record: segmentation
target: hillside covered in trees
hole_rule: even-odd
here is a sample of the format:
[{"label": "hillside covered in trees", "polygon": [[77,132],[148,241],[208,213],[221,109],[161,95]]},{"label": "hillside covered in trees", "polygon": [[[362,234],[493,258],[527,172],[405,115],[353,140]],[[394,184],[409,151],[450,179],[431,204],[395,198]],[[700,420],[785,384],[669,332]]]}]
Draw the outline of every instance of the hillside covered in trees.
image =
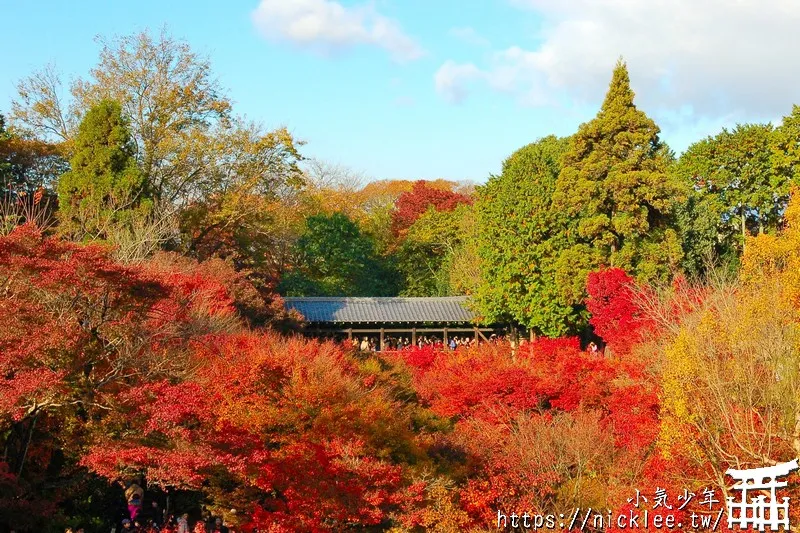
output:
[{"label": "hillside covered in trees", "polygon": [[[490,531],[498,528],[498,513],[557,514],[578,508],[628,512],[632,495],[666,490],[676,508],[652,509],[688,524],[692,513],[716,515],[721,506],[679,505],[678,494],[714,490],[720,503],[731,489],[724,471],[786,462],[800,455],[800,191],[800,106],[789,110],[781,124],[741,124],[695,143],[678,156],[661,140],[658,124],[636,105],[625,62],[617,63],[598,114],[566,139],[548,135],[514,151],[484,184],[412,180],[368,180],[347,168],[308,158],[288,128],[270,130],[239,117],[207,61],[180,39],[146,32],[106,41],[94,70],[66,89],[51,66],[22,80],[0,123],[0,531],[55,532],[69,526],[104,533],[126,513],[124,487],[134,481],[145,487],[147,498],[198,519],[202,507],[241,531]],[[302,318],[284,309],[282,296],[468,296],[484,323],[511,323],[533,333],[537,340],[520,347],[496,342],[449,351],[427,348],[375,353],[301,337]],[[602,354],[587,352],[579,340],[591,334],[602,342]]]}]

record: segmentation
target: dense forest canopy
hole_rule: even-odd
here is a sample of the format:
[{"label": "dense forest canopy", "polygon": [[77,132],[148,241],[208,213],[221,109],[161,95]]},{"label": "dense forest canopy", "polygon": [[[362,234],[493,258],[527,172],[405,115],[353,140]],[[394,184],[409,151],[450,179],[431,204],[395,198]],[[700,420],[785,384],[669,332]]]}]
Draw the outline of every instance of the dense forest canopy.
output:
[{"label": "dense forest canopy", "polygon": [[[724,470],[784,462],[800,454],[798,354],[800,323],[800,107],[794,105],[780,125],[740,124],[698,141],[678,156],[661,139],[659,126],[636,104],[626,64],[619,60],[598,114],[567,137],[545,136],[515,150],[483,185],[445,180],[369,180],[351,169],[311,158],[288,128],[269,129],[240,117],[207,60],[179,38],[146,32],[103,41],[97,65],[65,91],[58,71],[50,66],[19,82],[18,95],[0,118],[0,530],[58,531],[69,525],[99,532],[124,515],[124,486],[143,484],[148,501],[162,501],[197,518],[202,506],[244,531],[487,531],[496,528],[498,510],[554,513],[567,508],[624,509],[635,490],[717,490],[722,502],[729,489]],[[467,295],[484,324],[502,323],[531,332],[531,343],[494,342],[448,350],[429,346],[377,353],[301,337],[303,318],[285,310],[281,296],[442,296]],[[580,344],[589,337],[602,346],[602,356]]]}]

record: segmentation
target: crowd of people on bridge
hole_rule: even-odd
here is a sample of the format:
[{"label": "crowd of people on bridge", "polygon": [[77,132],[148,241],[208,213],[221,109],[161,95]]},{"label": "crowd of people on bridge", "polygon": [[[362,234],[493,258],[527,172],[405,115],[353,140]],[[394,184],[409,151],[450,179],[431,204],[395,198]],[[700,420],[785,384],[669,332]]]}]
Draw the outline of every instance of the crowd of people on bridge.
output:
[{"label": "crowd of people on bridge", "polygon": [[[470,347],[487,343],[494,344],[508,342],[515,344],[511,339],[502,335],[492,334],[485,340],[470,336],[448,336],[447,345],[442,337],[432,336],[422,336],[418,337],[415,345],[409,337],[397,337],[389,336],[385,337],[382,347],[378,338],[365,336],[361,338],[354,337],[348,341],[353,348],[365,352],[396,351],[408,350],[414,347],[421,348],[431,346],[438,349],[446,347],[453,351],[463,347]],[[603,355],[596,342],[589,342],[586,346],[586,351],[594,355]],[[522,349],[529,341],[525,338],[519,338],[516,345]]]},{"label": "crowd of people on bridge", "polygon": [[[416,340],[416,344],[412,344],[412,339],[408,337],[403,337],[385,336],[382,347],[379,338],[365,336],[361,338],[354,337],[349,341],[354,348],[363,352],[395,351],[406,350],[410,349],[414,347],[421,348],[431,346],[435,348],[442,348],[446,347],[452,350],[456,350],[460,347],[465,347],[477,345],[486,342],[473,336],[452,336],[448,337],[446,345],[444,338],[433,335],[431,336],[419,336]],[[487,340],[492,343],[501,342],[505,339],[493,333]]]}]

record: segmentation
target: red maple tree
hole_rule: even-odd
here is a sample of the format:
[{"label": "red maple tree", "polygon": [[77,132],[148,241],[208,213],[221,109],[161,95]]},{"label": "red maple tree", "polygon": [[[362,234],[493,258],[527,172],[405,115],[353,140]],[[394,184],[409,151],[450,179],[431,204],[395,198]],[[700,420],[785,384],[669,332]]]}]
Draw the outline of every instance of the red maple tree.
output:
[{"label": "red maple tree", "polygon": [[395,202],[395,209],[392,214],[392,228],[396,235],[400,234],[406,230],[421,216],[430,208],[440,211],[451,211],[461,204],[472,204],[472,198],[467,195],[430,186],[425,180],[415,182],[411,191],[403,192]]}]

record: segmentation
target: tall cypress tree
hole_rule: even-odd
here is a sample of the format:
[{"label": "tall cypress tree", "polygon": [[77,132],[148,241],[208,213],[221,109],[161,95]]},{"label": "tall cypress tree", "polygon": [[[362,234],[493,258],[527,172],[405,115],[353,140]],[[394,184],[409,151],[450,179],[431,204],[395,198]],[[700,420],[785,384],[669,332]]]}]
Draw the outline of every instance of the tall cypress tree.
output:
[{"label": "tall cypress tree", "polygon": [[660,130],[653,120],[635,106],[626,65],[620,60],[615,67],[609,89],[598,115],[592,120],[580,126],[579,130],[570,140],[554,196],[554,203],[571,218],[569,231],[574,241],[559,259],[559,279],[580,291],[588,270],[600,266],[615,266],[627,270],[643,281],[667,278],[680,261],[682,252],[677,232],[673,229],[671,212],[676,201],[683,197],[684,189],[678,180],[669,176],[667,170],[674,156],[659,137]]},{"label": "tall cypress tree", "polygon": [[138,168],[134,157],[135,149],[119,103],[109,100],[103,100],[90,109],[82,120],[76,137],[74,154],[70,161],[71,170],[60,177],[57,188],[59,200],[59,216],[62,231],[77,239],[106,240],[113,239],[113,234],[121,228],[131,223],[134,217],[147,215],[152,204],[148,196],[145,178]]}]

